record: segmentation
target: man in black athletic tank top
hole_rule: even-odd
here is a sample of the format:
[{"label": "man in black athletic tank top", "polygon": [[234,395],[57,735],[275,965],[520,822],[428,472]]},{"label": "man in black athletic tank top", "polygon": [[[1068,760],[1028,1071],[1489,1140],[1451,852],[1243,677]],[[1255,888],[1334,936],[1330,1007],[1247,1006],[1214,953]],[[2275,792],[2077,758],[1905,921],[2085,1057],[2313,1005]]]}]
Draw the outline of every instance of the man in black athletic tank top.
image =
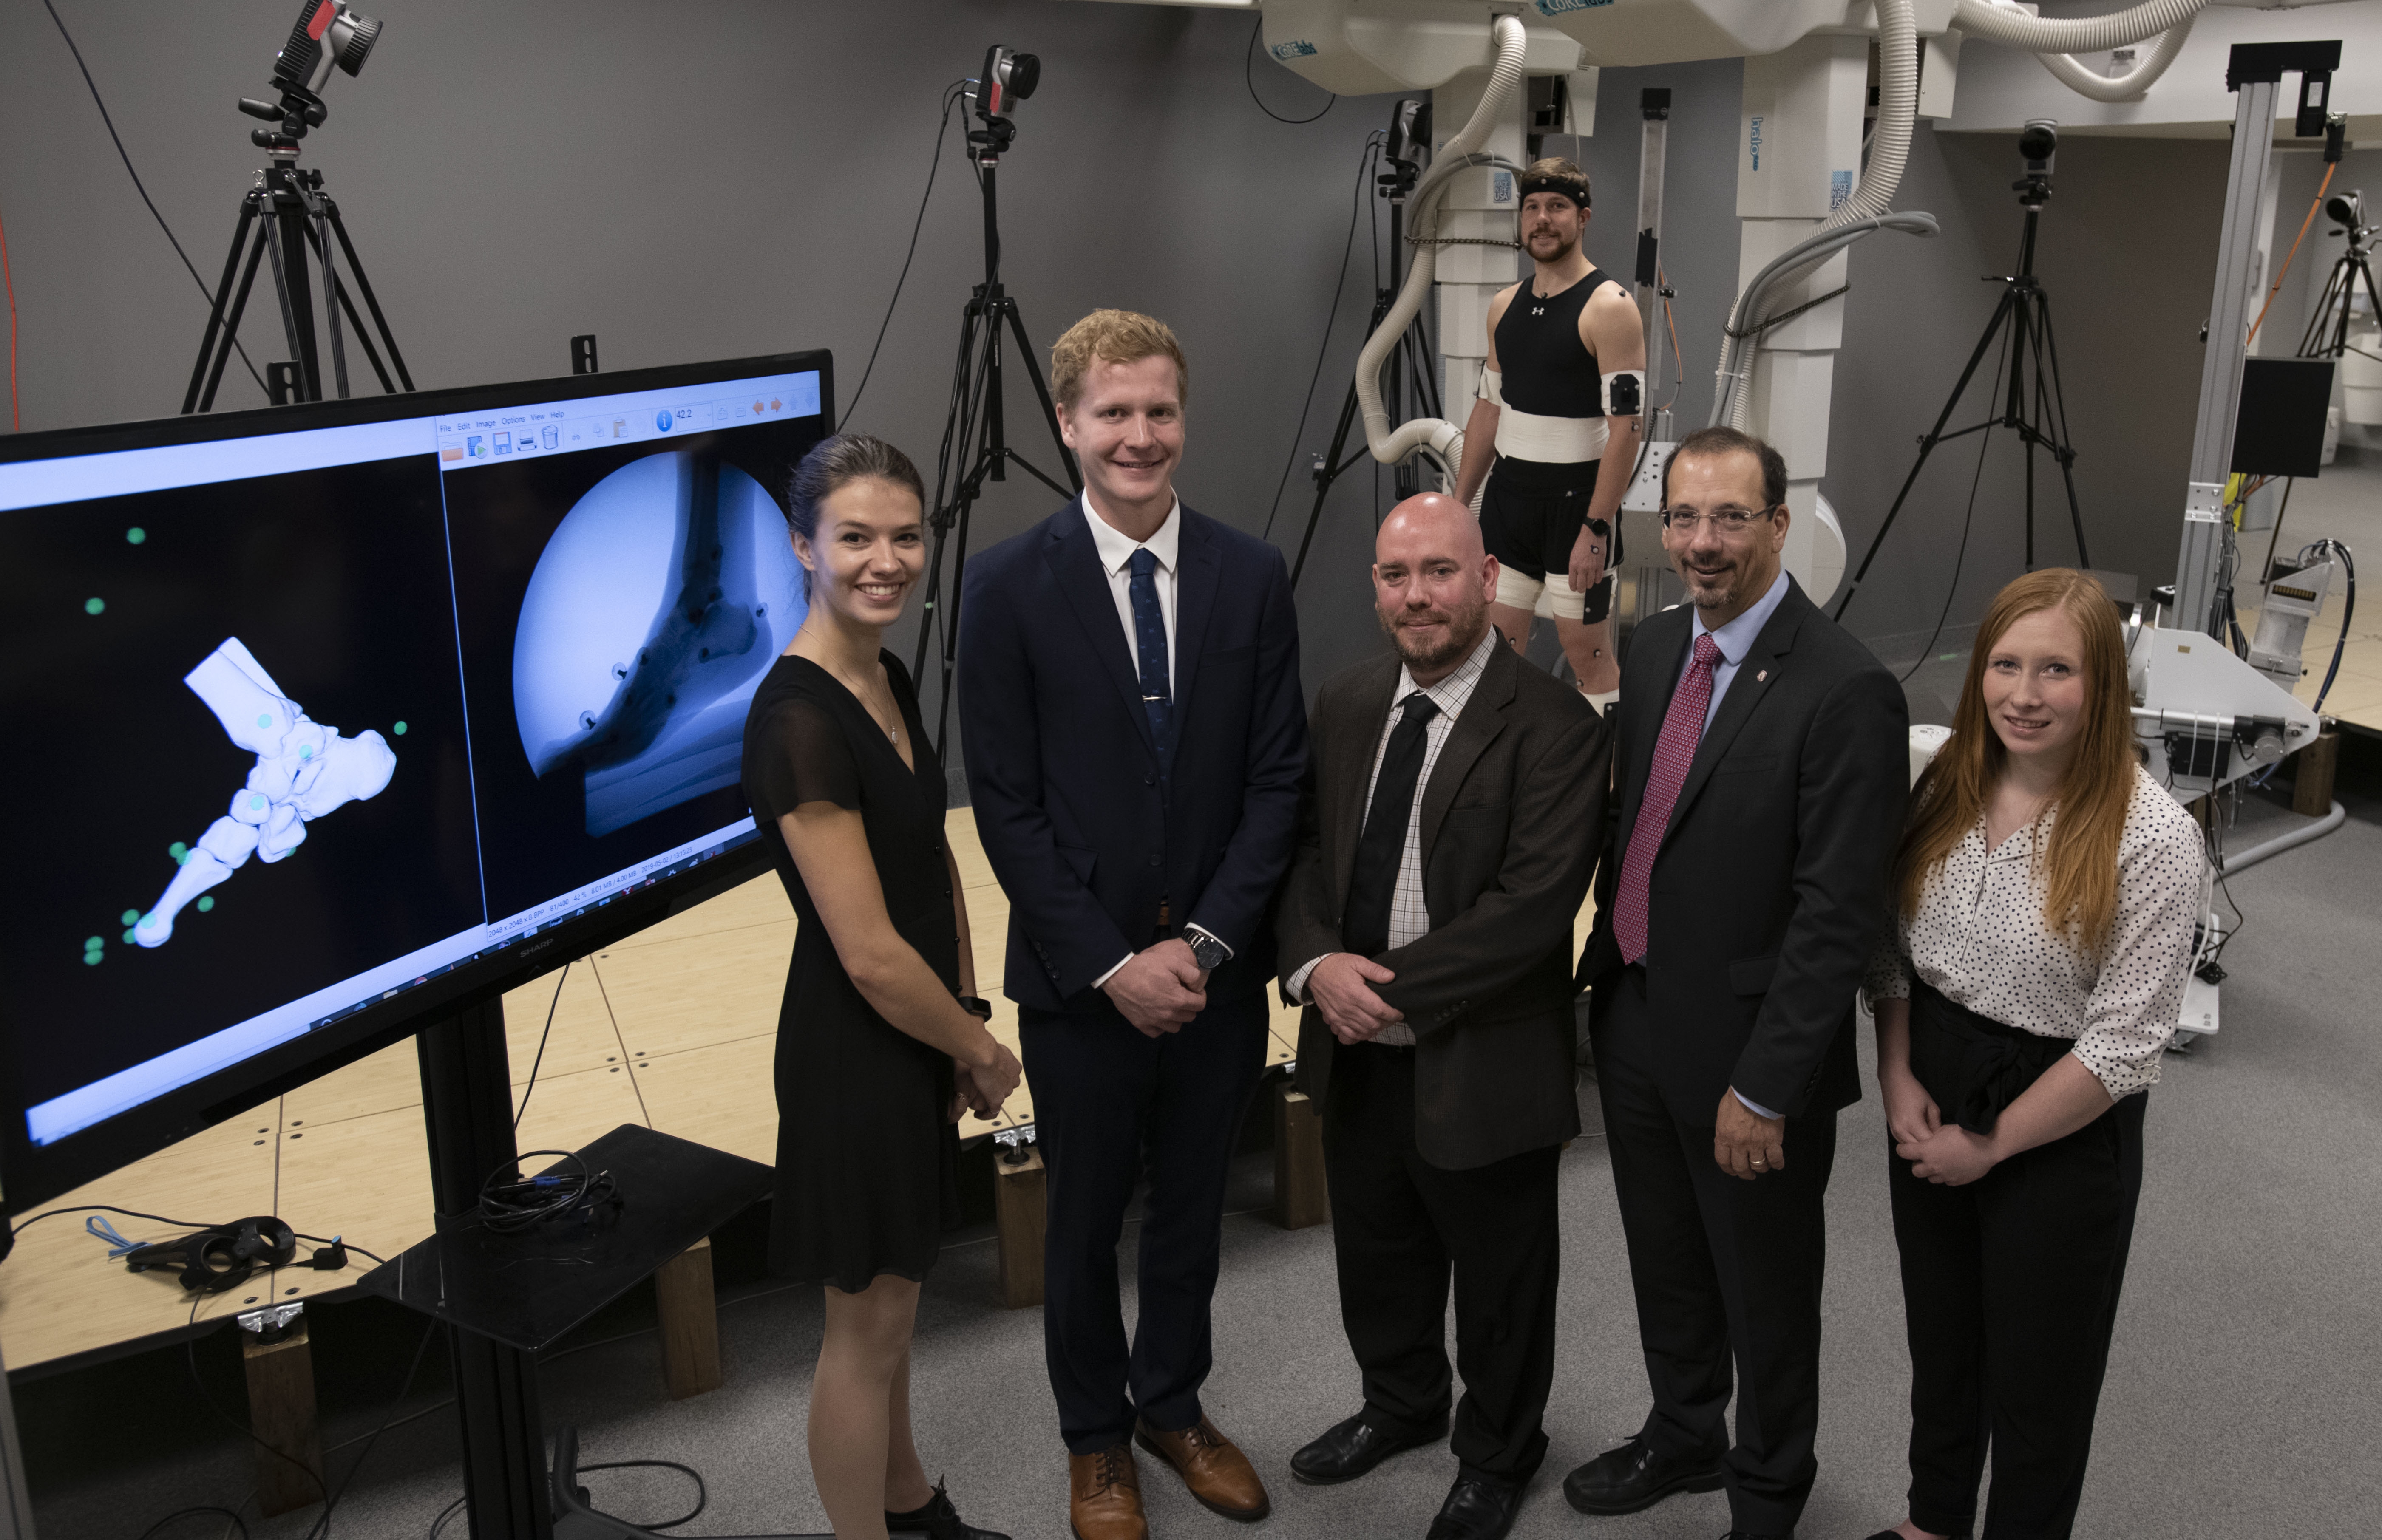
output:
[{"label": "man in black athletic tank top", "polygon": [[1492,621],[1517,651],[1526,644],[1536,613],[1549,613],[1584,694],[1608,707],[1620,681],[1613,641],[1610,565],[1619,554],[1619,507],[1638,458],[1644,361],[1641,319],[1625,287],[1591,265],[1579,245],[1589,216],[1588,179],[1569,160],[1536,161],[1522,178],[1521,231],[1535,267],[1532,279],[1500,292],[1490,305],[1487,368],[1467,429],[1455,495],[1467,503],[1487,481],[1480,509],[1484,544],[1502,568]]}]

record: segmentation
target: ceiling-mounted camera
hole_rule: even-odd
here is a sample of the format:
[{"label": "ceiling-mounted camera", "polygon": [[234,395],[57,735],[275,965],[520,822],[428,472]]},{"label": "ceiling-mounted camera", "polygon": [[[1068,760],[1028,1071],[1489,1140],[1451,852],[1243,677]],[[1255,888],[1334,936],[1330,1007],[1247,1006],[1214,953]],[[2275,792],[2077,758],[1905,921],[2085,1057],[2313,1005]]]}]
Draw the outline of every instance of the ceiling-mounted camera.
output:
[{"label": "ceiling-mounted camera", "polygon": [[278,103],[243,97],[239,104],[241,112],[277,125],[277,128],[252,130],[252,141],[278,154],[291,157],[310,127],[320,127],[328,116],[319,94],[336,68],[354,77],[360,73],[382,30],[383,21],[364,15],[342,0],[304,0],[301,13],[275,62],[271,82],[278,91]]}]

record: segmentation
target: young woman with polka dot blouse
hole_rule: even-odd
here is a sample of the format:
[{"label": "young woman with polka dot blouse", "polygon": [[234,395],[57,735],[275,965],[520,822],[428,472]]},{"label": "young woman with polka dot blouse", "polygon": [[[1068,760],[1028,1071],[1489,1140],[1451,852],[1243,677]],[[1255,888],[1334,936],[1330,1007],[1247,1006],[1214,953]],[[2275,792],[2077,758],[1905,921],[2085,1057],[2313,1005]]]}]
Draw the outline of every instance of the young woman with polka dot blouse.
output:
[{"label": "young woman with polka dot blouse", "polygon": [[1985,1540],[2064,1540],[2073,1528],[2141,1186],[2145,1102],[2178,1021],[2204,897],[2205,861],[2199,826],[2141,767],[2134,753],[2123,648],[2114,605],[2090,575],[2056,568],[2020,577],[1998,594],[1980,629],[1950,738],[1916,785],[1896,866],[1897,911],[1864,985],[1876,1017],[1880,1087],[1891,1131],[1890,1186],[1913,1371],[1909,1518],[1873,1540],[1932,1540],[1971,1534],[1987,1448],[1994,1462]]}]

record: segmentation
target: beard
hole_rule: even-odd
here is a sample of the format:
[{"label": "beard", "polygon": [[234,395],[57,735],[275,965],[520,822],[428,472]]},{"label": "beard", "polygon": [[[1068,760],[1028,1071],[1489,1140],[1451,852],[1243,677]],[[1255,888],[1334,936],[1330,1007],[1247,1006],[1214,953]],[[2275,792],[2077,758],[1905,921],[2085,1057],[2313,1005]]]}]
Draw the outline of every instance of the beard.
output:
[{"label": "beard", "polygon": [[1724,609],[1735,602],[1747,579],[1745,563],[1739,560],[1710,575],[1700,574],[1682,557],[1676,557],[1673,563],[1685,586],[1689,602],[1701,609]]},{"label": "beard", "polygon": [[[1483,599],[1464,605],[1415,612],[1402,607],[1394,612],[1377,606],[1377,620],[1409,669],[1427,671],[1446,667],[1466,656],[1478,645],[1487,628],[1487,604]],[[1434,642],[1417,635],[1399,621],[1406,618],[1442,622],[1445,628]]]},{"label": "beard", "polygon": [[[1526,251],[1536,262],[1553,264],[1566,261],[1578,247],[1578,237],[1567,239],[1555,231],[1550,231],[1526,236],[1524,242]],[[1538,248],[1538,242],[1542,238],[1557,242],[1556,249],[1542,255]]]}]

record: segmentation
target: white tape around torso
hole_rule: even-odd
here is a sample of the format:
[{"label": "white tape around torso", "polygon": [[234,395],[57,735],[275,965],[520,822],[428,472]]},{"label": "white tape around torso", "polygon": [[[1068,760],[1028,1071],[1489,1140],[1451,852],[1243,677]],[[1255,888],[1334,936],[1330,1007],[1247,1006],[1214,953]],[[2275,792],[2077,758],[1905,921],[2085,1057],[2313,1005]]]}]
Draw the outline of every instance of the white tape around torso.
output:
[{"label": "white tape around torso", "polygon": [[1500,455],[1535,462],[1569,463],[1600,460],[1608,440],[1607,420],[1601,417],[1576,418],[1546,416],[1522,411],[1508,404],[1500,407],[1494,447]]}]

